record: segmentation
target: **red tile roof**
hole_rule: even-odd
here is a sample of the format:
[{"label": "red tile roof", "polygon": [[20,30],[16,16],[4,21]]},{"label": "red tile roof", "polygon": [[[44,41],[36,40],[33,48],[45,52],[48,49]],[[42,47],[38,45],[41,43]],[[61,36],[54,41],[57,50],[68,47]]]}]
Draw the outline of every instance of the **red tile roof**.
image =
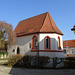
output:
[{"label": "red tile roof", "polygon": [[67,41],[63,41],[63,46],[64,48],[69,47],[75,47],[75,40],[65,40]]},{"label": "red tile roof", "polygon": [[63,35],[63,34],[58,28],[52,18],[50,14],[48,13],[50,12],[46,12],[46,13],[41,14],[27,19],[19,22],[17,26],[14,31],[16,31],[14,32],[18,35],[17,36],[29,34],[33,33],[44,32],[48,32],[57,33]]}]

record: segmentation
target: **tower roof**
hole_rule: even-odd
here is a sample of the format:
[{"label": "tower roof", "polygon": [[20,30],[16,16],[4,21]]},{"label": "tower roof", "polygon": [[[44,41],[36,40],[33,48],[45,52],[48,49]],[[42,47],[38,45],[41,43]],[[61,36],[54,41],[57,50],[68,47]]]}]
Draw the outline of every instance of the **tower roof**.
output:
[{"label": "tower roof", "polygon": [[41,14],[27,19],[20,21],[15,29],[16,30],[14,30],[17,35],[17,36],[29,34],[36,33],[41,33],[39,32],[44,33],[46,32],[51,33],[57,33],[63,35],[63,34],[58,28],[52,18],[50,14],[48,13],[50,12],[46,12],[46,13]]}]

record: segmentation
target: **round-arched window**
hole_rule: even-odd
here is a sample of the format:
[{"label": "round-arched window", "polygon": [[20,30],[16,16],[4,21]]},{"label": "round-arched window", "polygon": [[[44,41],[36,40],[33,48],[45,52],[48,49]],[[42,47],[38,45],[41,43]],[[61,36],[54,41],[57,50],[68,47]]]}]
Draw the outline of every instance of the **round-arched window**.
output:
[{"label": "round-arched window", "polygon": [[50,49],[50,37],[48,36],[46,36],[44,40],[45,49]]},{"label": "round-arched window", "polygon": [[32,49],[36,49],[37,48],[36,45],[37,41],[37,37],[35,36],[33,36],[32,41]]},{"label": "round-arched window", "polygon": [[20,54],[20,50],[18,46],[17,50],[17,54]]}]

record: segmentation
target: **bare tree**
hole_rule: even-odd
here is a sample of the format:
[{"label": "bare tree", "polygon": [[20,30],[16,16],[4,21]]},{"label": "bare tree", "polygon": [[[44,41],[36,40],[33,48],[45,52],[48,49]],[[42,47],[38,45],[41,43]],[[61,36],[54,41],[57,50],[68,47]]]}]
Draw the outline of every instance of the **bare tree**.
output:
[{"label": "bare tree", "polygon": [[2,21],[0,21],[0,47],[4,46],[5,42],[6,41],[7,41],[9,46],[13,45],[14,43],[15,45],[16,36],[13,30],[13,29],[12,25]]}]

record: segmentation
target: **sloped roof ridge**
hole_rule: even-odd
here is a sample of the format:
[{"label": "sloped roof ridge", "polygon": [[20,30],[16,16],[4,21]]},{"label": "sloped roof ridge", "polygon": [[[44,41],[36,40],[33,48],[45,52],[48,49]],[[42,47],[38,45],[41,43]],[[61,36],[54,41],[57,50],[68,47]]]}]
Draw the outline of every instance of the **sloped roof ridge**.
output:
[{"label": "sloped roof ridge", "polygon": [[51,25],[54,31],[56,32],[53,26],[52,25],[51,18],[49,17],[51,17],[49,13],[48,12],[48,16],[51,23]]},{"label": "sloped roof ridge", "polygon": [[46,17],[48,13],[47,11],[46,14],[41,27],[40,30],[41,30],[44,24]]},{"label": "sloped roof ridge", "polygon": [[31,18],[44,14],[47,14],[49,12],[47,12],[37,15],[30,17],[20,21],[20,22]]},{"label": "sloped roof ridge", "polygon": [[[42,25],[39,30],[39,32],[42,27],[44,23],[47,13],[48,13],[50,12],[47,12],[34,16],[31,17],[20,21],[19,22],[18,24],[28,19],[33,18],[40,15],[45,14],[46,14],[44,19]],[[24,32],[19,32],[21,33],[17,33],[17,34],[26,33]],[[16,29],[15,27],[14,31]]]}]

